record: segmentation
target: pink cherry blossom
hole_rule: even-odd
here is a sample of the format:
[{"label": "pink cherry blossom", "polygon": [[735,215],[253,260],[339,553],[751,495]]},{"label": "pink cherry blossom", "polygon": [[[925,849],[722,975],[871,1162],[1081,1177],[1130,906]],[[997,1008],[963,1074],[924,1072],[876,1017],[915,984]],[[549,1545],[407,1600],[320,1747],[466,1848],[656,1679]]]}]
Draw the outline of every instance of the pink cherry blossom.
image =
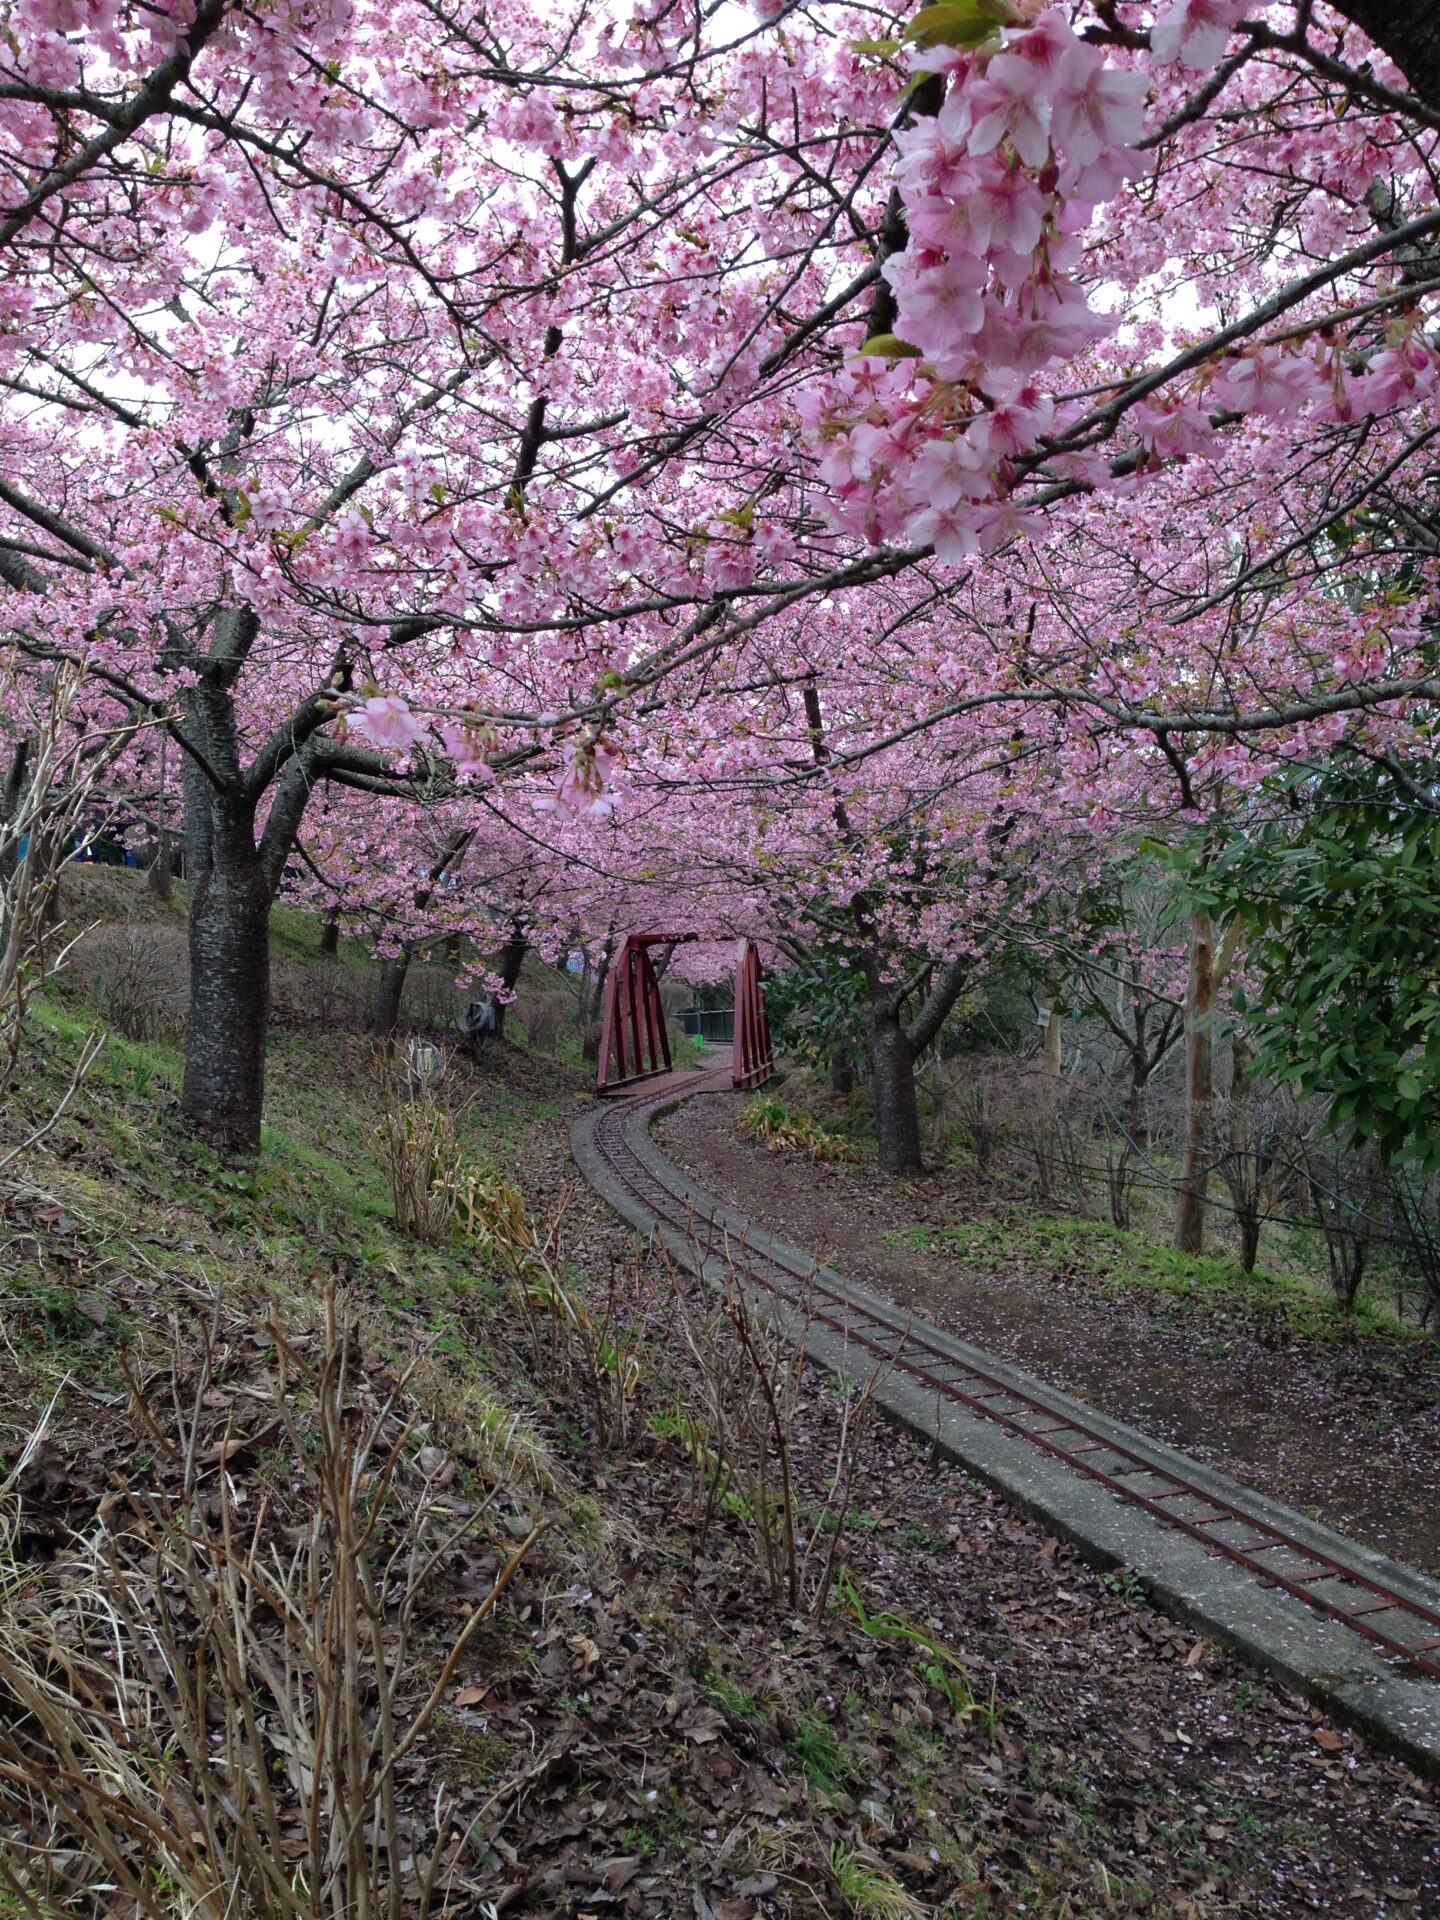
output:
[{"label": "pink cherry blossom", "polygon": [[1317,393],[1318,377],[1313,363],[1303,357],[1262,348],[1225,363],[1212,384],[1213,397],[1222,405],[1244,412],[1254,412],[1284,417],[1298,413]]},{"label": "pink cherry blossom", "polygon": [[1050,154],[1050,105],[1037,64],[1010,53],[999,53],[989,62],[983,79],[977,82],[971,96],[972,123],[968,141],[969,151],[977,157],[991,153],[1002,140],[1009,139],[1022,163],[1035,168],[1044,165]]},{"label": "pink cherry blossom", "polygon": [[939,559],[950,564],[963,562],[978,551],[980,519],[973,507],[960,503],[945,507],[932,507],[919,514],[910,522],[909,531],[913,538],[931,545]]},{"label": "pink cherry blossom", "polygon": [[1174,0],[1160,10],[1151,29],[1151,49],[1157,61],[1178,62],[1194,70],[1206,70],[1216,65],[1224,56],[1231,32],[1247,11],[1246,0]]},{"label": "pink cherry blossom", "polygon": [[424,737],[425,729],[403,698],[395,694],[384,694],[371,697],[349,714],[349,725],[380,747],[406,750]]},{"label": "pink cherry blossom", "polygon": [[1097,50],[1076,41],[1060,69],[1060,84],[1055,94],[1052,111],[1055,142],[1071,165],[1083,169],[1093,166],[1108,148],[1133,146],[1142,135],[1144,102],[1150,86],[1144,73],[1123,72],[1109,65]]},{"label": "pink cherry blossom", "polygon": [[487,756],[494,748],[493,733],[468,722],[446,721],[438,727],[439,738],[446,754],[459,771],[471,777],[487,778],[491,775]]}]

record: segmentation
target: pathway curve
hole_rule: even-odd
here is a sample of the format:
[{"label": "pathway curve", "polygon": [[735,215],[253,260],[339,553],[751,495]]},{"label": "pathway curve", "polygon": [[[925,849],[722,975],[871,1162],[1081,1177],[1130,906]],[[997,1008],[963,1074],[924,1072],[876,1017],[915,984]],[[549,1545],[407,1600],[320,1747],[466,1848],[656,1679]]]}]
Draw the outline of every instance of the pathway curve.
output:
[{"label": "pathway curve", "polygon": [[650,1135],[654,1120],[684,1100],[729,1086],[728,1062],[708,1072],[674,1075],[586,1111],[572,1129],[572,1148],[581,1170],[616,1212],[703,1280],[736,1271],[765,1311],[790,1323],[817,1365],[860,1382],[880,1372],[873,1402],[887,1417],[917,1433],[1101,1565],[1131,1570],[1158,1606],[1222,1641],[1432,1774],[1440,1774],[1440,1585],[1048,1386],[1028,1373],[923,1321],[749,1220],[667,1159]]}]

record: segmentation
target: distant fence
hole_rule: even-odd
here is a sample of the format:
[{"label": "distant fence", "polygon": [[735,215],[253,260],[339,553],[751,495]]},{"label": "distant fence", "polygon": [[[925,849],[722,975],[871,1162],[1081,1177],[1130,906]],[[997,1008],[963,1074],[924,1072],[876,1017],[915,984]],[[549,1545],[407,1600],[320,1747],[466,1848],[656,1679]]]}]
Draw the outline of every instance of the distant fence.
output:
[{"label": "distant fence", "polygon": [[683,1011],[678,1016],[683,1032],[688,1036],[697,1037],[709,1044],[731,1044],[734,1038],[734,1008],[706,1009],[695,1008]]}]

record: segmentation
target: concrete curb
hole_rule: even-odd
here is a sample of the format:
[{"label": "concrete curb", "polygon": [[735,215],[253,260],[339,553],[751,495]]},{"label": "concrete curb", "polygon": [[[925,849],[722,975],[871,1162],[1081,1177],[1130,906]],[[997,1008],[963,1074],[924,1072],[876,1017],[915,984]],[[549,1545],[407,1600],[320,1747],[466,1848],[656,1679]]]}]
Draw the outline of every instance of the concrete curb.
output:
[{"label": "concrete curb", "polygon": [[[931,1444],[1105,1570],[1123,1566],[1136,1576],[1155,1605],[1244,1657],[1432,1777],[1440,1778],[1440,1683],[1401,1673],[1359,1636],[1229,1562],[1011,1432],[940,1397],[909,1376],[892,1372],[880,1380],[872,1402],[888,1419]],[[1355,1566],[1397,1593],[1440,1612],[1440,1584],[1365,1547],[1046,1385],[1023,1370],[910,1315],[750,1221],[667,1160],[650,1135],[652,1123],[691,1096],[688,1090],[634,1103],[625,1113],[625,1142],[651,1176],[689,1210],[694,1220],[693,1238],[665,1225],[616,1178],[594,1141],[602,1110],[589,1110],[572,1126],[572,1152],[588,1181],[636,1231],[659,1244],[685,1269],[716,1283],[725,1270],[725,1241],[802,1264],[857,1305],[909,1325],[961,1364],[974,1364],[1053,1409],[1058,1418],[1079,1414],[1097,1433],[1313,1547]],[[828,1328],[809,1327],[805,1350],[817,1366],[848,1379],[869,1379],[874,1357]],[[757,1305],[774,1312],[769,1296],[757,1291]]]}]

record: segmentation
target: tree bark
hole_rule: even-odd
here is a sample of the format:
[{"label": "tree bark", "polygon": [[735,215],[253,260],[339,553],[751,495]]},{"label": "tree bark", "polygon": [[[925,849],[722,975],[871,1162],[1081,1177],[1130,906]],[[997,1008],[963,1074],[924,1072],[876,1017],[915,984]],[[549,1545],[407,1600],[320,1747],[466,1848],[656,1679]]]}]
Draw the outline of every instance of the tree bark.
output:
[{"label": "tree bark", "polygon": [[872,1026],[872,1053],[878,1160],[881,1170],[897,1173],[922,1171],[920,1124],[914,1071],[915,1053],[899,1016],[877,1009]]},{"label": "tree bark", "polygon": [[[220,607],[202,621],[192,637],[172,629],[162,663],[189,675],[177,696],[181,722],[170,729],[181,750],[184,868],[188,885],[190,1008],[181,1110],[194,1129],[228,1148],[251,1151],[259,1147],[270,996],[269,915],[310,800],[319,782],[335,779],[369,793],[411,800],[420,796],[408,777],[393,774],[383,753],[326,735],[337,692],[350,686],[350,661],[342,647],[322,681],[289,712],[244,767],[234,692],[261,628],[255,609],[244,602]],[[390,628],[393,642],[408,636],[411,623],[400,621]],[[257,837],[257,820],[263,804],[264,825]]]},{"label": "tree bark", "polygon": [[147,871],[147,886],[162,903],[169,903],[173,896],[172,859],[168,835],[162,831],[157,841],[152,859]]},{"label": "tree bark", "polygon": [[269,914],[277,881],[255,841],[255,806],[237,778],[237,735],[228,689],[201,683],[180,698],[186,724],[221,775],[217,786],[188,754],[182,765],[190,993],[181,1111],[193,1129],[227,1151],[254,1152],[259,1148],[270,996]]},{"label": "tree bark", "polygon": [[[8,822],[15,817],[24,795],[33,742],[26,736],[17,741],[3,788],[0,792],[0,818]],[[0,880],[8,880],[18,864],[18,851],[12,848],[6,856],[5,870],[0,871]]]},{"label": "tree bark", "polygon": [[1183,1163],[1176,1218],[1175,1247],[1182,1252],[1197,1254],[1203,1251],[1206,1201],[1212,1145],[1213,1087],[1213,1017],[1214,971],[1213,928],[1210,913],[1199,911],[1192,915],[1190,950],[1185,1009],[1186,1053],[1186,1128]]},{"label": "tree bark", "polygon": [[150,889],[163,903],[169,904],[173,895],[172,876],[173,859],[170,834],[165,823],[169,738],[162,730],[159,743],[159,775],[157,805],[157,836],[153,857],[147,873],[147,882]]},{"label": "tree bark", "polygon": [[1250,1052],[1247,1040],[1238,1030],[1231,1030],[1231,1069],[1228,1126],[1229,1148],[1237,1163],[1237,1179],[1232,1184],[1241,1239],[1240,1261],[1245,1273],[1253,1272],[1258,1258],[1264,1185],[1254,1143],[1251,1122],[1253,1086],[1250,1071]]},{"label": "tree bark", "polygon": [[373,1038],[381,1042],[388,1042],[393,1036],[399,1021],[402,998],[410,960],[410,949],[407,945],[398,956],[384,960],[379,969],[376,1002],[371,1029]]},{"label": "tree bark", "polygon": [[269,888],[253,851],[231,843],[200,872],[192,872],[189,900],[190,1007],[181,1107],[186,1120],[201,1134],[226,1150],[252,1152],[259,1147],[265,1071],[265,1046],[270,1003]]},{"label": "tree bark", "polygon": [[1042,1048],[1042,1058],[1043,1070],[1047,1075],[1058,1078],[1062,1075],[1062,1044],[1061,1005],[1058,991],[1052,987],[1048,990],[1045,1010],[1047,1015]]},{"label": "tree bark", "polygon": [[1416,95],[1430,108],[1440,109],[1440,14],[1433,0],[1338,0],[1338,11],[1356,24],[1398,64]]},{"label": "tree bark", "polygon": [[[391,1039],[398,1024],[405,981],[413,953],[413,944],[407,943],[397,957],[382,962],[378,981],[376,1007],[372,1022],[372,1037],[383,1044]],[[432,899],[436,886],[468,849],[474,837],[475,828],[457,830],[449,836],[439,857],[429,871],[425,882],[413,895],[416,910],[423,910]]]},{"label": "tree bark", "polygon": [[1150,1075],[1149,1063],[1143,1053],[1132,1053],[1128,1106],[1128,1128],[1131,1141],[1137,1150],[1148,1151],[1150,1144],[1148,1087]]},{"label": "tree bark", "polygon": [[582,1060],[590,1065],[598,1063],[605,988],[611,963],[614,956],[615,943],[613,936],[607,942],[594,975],[590,993],[587,998],[582,979]]},{"label": "tree bark", "polygon": [[[923,1171],[915,1063],[936,1040],[970,973],[970,961],[962,958],[925,966],[909,984],[897,987],[884,978],[882,956],[873,950],[863,960],[871,1006],[871,1062],[876,1111],[877,1157],[882,1170],[896,1172]],[[913,1020],[905,1021],[901,1012],[910,994],[922,992],[925,996]]]},{"label": "tree bark", "polygon": [[[506,995],[512,993],[519,979],[529,944],[524,932],[515,927],[501,952],[499,973]],[[492,1008],[495,1020],[494,1032],[497,1038],[502,1037],[508,1001],[497,996],[492,996]]]}]

